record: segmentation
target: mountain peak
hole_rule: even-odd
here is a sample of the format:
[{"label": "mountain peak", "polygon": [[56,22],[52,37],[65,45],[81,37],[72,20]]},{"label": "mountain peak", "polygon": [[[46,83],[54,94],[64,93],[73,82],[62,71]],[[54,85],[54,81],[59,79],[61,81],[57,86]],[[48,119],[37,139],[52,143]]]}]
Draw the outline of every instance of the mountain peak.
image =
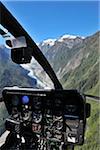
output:
[{"label": "mountain peak", "polygon": [[46,39],[48,40],[44,40],[42,44],[42,46],[46,45],[53,46],[56,40],[57,39]]},{"label": "mountain peak", "polygon": [[61,36],[58,40],[59,42],[63,42],[65,39],[69,39],[73,40],[77,38],[79,38],[83,39],[85,38],[77,35],[64,34],[66,35]]}]

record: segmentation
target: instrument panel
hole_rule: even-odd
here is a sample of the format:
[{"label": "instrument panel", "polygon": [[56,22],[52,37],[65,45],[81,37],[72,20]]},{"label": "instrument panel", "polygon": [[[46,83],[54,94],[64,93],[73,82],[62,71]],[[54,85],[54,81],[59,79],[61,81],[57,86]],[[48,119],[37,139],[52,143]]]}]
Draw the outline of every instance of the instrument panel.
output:
[{"label": "instrument panel", "polygon": [[[23,129],[27,131],[28,129],[31,133],[32,132],[41,136],[41,138],[44,138],[50,141],[64,142],[76,144],[83,144],[84,138],[84,131],[85,115],[84,117],[85,110],[84,112],[85,104],[85,99],[79,94],[77,90],[42,90],[26,88],[19,88],[15,89],[11,88],[5,88],[2,93],[3,97],[5,103],[9,114],[10,114],[10,118],[6,121],[7,128],[10,130],[12,129],[16,131],[17,132],[21,132]],[[16,130],[16,126],[17,124],[17,128]]]}]

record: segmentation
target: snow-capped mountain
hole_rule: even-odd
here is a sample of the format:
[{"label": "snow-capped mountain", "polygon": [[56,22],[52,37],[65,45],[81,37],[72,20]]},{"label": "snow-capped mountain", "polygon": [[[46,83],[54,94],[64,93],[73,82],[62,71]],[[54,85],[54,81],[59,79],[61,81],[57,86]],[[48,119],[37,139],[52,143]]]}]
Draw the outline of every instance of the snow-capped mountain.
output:
[{"label": "snow-capped mountain", "polygon": [[62,42],[66,39],[74,39],[78,36],[70,35],[64,34],[66,35],[61,36],[58,40],[60,42]]},{"label": "snow-capped mountain", "polygon": [[47,45],[52,46],[56,43],[54,42],[58,39],[46,39],[48,40],[44,40],[42,43],[42,46]]},{"label": "snow-capped mountain", "polygon": [[84,37],[80,36],[76,35],[78,36],[74,35],[72,35],[66,34],[62,36],[57,40],[61,42],[62,42],[66,39],[76,39],[78,37],[84,39]]},{"label": "snow-capped mountain", "polygon": [[42,41],[38,46],[41,48],[39,49],[43,49],[43,53],[45,54],[49,48],[53,46],[54,44],[55,46],[55,41],[58,39],[49,39]]},{"label": "snow-capped mountain", "polygon": [[[82,43],[84,38],[79,36],[65,34],[65,35],[58,37],[60,38],[54,39],[48,39],[41,42],[40,44],[38,43],[39,48],[40,48],[43,53],[47,58],[50,62],[50,63],[53,67],[55,71],[57,69],[58,71],[59,65],[58,66],[53,66],[54,61],[54,59],[57,63],[56,59],[58,60],[59,58],[58,57],[63,56],[64,53],[66,58],[67,54],[68,54],[68,57],[70,52],[69,50],[71,50],[73,46],[77,45],[78,43],[78,45]],[[39,83],[37,84],[40,85],[40,81],[42,81],[43,82],[45,87],[53,87],[53,86],[50,79],[48,77],[39,64],[33,59],[32,58],[31,64],[26,65],[22,65],[26,70],[30,71],[28,75],[32,77],[36,76],[36,79],[37,77]],[[61,62],[58,62],[58,64],[60,64],[63,61],[59,61]],[[44,81],[48,81],[48,86],[47,84],[46,86],[47,82]],[[74,53],[72,52],[71,52],[72,54]],[[63,64],[65,64],[64,61]],[[56,69],[54,68],[56,67]]]},{"label": "snow-capped mountain", "polygon": [[69,48],[71,48],[75,45],[79,43],[82,43],[84,38],[84,37],[73,35],[66,34],[64,35],[59,38],[58,38],[57,42],[63,43],[68,45],[66,46]]},{"label": "snow-capped mountain", "polygon": [[72,35],[66,34],[64,35],[63,35],[59,37],[56,39],[48,39],[43,41],[38,45],[44,54],[52,47],[56,45],[58,45],[58,43],[63,44],[67,44],[65,45],[69,48],[71,48],[75,45],[79,43],[82,43],[84,38],[84,37]]}]

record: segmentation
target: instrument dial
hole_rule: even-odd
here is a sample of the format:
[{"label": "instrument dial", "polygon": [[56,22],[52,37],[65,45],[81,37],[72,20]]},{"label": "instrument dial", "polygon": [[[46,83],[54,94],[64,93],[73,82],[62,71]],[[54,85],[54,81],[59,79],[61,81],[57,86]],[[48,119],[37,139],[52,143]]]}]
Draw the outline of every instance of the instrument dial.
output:
[{"label": "instrument dial", "polygon": [[66,110],[68,113],[72,113],[76,112],[77,108],[77,106],[75,105],[66,105]]},{"label": "instrument dial", "polygon": [[33,122],[38,123],[40,123],[42,119],[42,113],[39,113],[33,112],[32,118]]}]

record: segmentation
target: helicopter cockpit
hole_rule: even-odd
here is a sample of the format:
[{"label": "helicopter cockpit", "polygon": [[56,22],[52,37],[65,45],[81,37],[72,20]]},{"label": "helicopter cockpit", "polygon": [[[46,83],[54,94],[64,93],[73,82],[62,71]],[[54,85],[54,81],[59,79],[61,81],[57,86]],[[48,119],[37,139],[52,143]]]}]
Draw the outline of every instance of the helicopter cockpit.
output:
[{"label": "helicopter cockpit", "polygon": [[[86,103],[85,95],[74,89],[69,90],[65,90],[62,86],[54,72],[51,66],[39,48],[29,35],[2,3],[0,3],[1,11],[1,24],[6,30],[0,29],[0,33],[5,40],[7,46],[11,48],[11,57],[12,61],[18,64],[23,64],[30,63],[33,56],[39,63],[52,80],[55,89],[38,89],[28,88],[10,87],[6,87],[3,89],[2,96],[1,100],[5,103],[9,116],[6,120],[5,125],[7,130],[11,133],[5,145],[1,147],[2,150],[6,148],[20,149],[51,150],[57,149],[64,150],[69,146],[72,150],[75,145],[82,145],[84,142],[84,137],[86,122],[86,118],[90,117],[90,104]],[[7,30],[13,36],[11,37],[7,37]],[[13,148],[13,142],[11,145],[11,139],[15,139],[15,143]],[[13,29],[9,23],[9,22],[13,23],[14,25]]]}]

